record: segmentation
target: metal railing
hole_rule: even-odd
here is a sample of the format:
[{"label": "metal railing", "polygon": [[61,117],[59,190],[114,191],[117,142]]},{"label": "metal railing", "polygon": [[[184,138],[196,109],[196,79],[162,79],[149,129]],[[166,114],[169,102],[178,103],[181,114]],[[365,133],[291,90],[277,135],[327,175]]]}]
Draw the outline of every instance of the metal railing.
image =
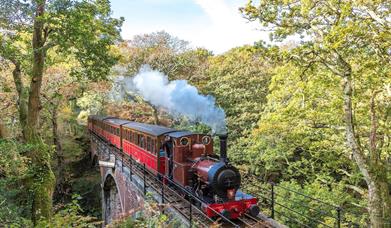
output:
[{"label": "metal railing", "polygon": [[[338,228],[343,227],[368,227],[369,221],[364,219],[365,221],[357,222],[363,215],[351,211],[351,208],[343,208],[340,206],[329,203],[308,195],[304,194],[298,190],[291,189],[271,182],[266,184],[257,185],[258,192],[257,196],[259,199],[259,205],[261,209],[267,216],[291,227],[334,227]],[[349,219],[344,216],[349,214]]]}]

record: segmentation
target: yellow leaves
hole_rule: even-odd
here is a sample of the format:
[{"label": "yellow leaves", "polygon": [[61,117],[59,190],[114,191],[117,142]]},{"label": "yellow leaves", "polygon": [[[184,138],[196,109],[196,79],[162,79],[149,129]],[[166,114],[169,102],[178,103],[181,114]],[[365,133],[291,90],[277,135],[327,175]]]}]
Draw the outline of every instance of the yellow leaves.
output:
[{"label": "yellow leaves", "polygon": [[308,13],[309,14],[311,9],[314,4],[315,3],[311,0],[301,0],[301,4],[300,9],[301,13],[305,18],[308,17]]},{"label": "yellow leaves", "polygon": [[71,106],[66,105],[68,106],[64,106],[60,112],[64,115],[68,115],[69,116],[73,114],[73,112],[71,108],[69,107]]}]

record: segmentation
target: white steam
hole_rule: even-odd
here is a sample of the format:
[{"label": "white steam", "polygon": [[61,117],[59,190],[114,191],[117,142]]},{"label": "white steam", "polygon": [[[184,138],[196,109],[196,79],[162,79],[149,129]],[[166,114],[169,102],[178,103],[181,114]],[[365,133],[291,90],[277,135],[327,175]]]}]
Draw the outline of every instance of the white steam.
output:
[{"label": "white steam", "polygon": [[199,93],[196,87],[188,84],[186,80],[179,80],[169,81],[167,76],[158,71],[152,70],[149,66],[145,65],[141,69],[138,74],[133,77],[120,77],[115,83],[121,87],[119,91],[117,86],[117,89],[115,97],[122,97],[129,93],[135,93],[141,96],[147,101],[153,105],[164,109],[174,116],[180,115],[186,117],[191,121],[197,121],[205,124],[211,127],[213,132],[218,134],[222,134],[226,133],[225,113],[223,109],[216,106],[215,98],[209,95],[205,96]]}]

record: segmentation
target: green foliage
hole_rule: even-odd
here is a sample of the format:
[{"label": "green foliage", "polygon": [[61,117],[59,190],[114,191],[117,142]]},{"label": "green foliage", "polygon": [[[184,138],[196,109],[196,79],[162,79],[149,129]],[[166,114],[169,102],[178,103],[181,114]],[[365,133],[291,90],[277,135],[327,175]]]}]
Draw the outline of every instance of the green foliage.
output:
[{"label": "green foliage", "polygon": [[164,205],[159,205],[153,200],[151,195],[149,195],[146,200],[142,211],[138,211],[133,214],[125,219],[116,221],[109,225],[109,227],[121,228],[136,227],[146,227],[150,228],[157,227],[185,227],[181,222],[170,216],[161,212],[161,208],[166,206]]},{"label": "green foliage", "polygon": [[23,175],[26,171],[27,170],[26,163],[27,159],[22,155],[21,155],[19,151],[23,151],[26,147],[17,142],[13,141],[5,140],[0,139],[0,176],[6,177]]},{"label": "green foliage", "polygon": [[117,57],[110,51],[111,47],[118,38],[123,19],[117,19],[111,18],[110,2],[106,0],[99,0],[97,1],[54,1],[48,8],[48,13],[45,18],[53,32],[53,34],[48,42],[52,42],[54,45],[58,45],[60,52],[66,55],[73,55],[78,60],[80,67],[73,69],[72,73],[78,76],[96,80],[105,78],[109,74],[110,68],[115,64]]},{"label": "green foliage", "polygon": [[[342,111],[341,107],[342,102],[338,88],[339,81],[327,73],[317,73],[317,77],[302,75],[302,71],[291,64],[287,64],[276,69],[276,73],[271,82],[267,105],[259,122],[259,126],[253,132],[251,152],[254,170],[257,175],[262,174],[267,177],[274,176],[287,180],[294,178],[300,181],[309,180],[313,178],[323,178],[331,173],[335,174],[334,178],[340,178],[346,168],[350,166],[349,154],[343,144],[344,140],[343,132]],[[328,91],[322,94],[318,91]],[[341,159],[335,160],[335,156]],[[348,168],[349,173],[352,168]]]},{"label": "green foliage", "polygon": [[85,216],[81,215],[82,209],[78,202],[81,198],[77,195],[74,195],[71,202],[63,207],[64,208],[55,213],[53,217],[49,220],[43,220],[39,221],[36,227],[42,228],[51,227],[69,227],[86,228],[98,227],[101,223],[97,219],[93,217]]},{"label": "green foliage", "polygon": [[14,224],[20,226],[28,226],[29,221],[22,217],[29,211],[26,203],[28,200],[28,194],[26,195],[23,184],[23,180],[28,170],[28,160],[20,154],[25,148],[25,146],[17,142],[13,141],[0,140],[0,209],[0,224],[8,224],[6,225]]},{"label": "green foliage", "polygon": [[[337,223],[337,205],[342,205],[347,202],[353,202],[351,196],[345,192],[343,184],[326,185],[316,181],[305,185],[303,187],[294,182],[283,182],[277,187],[275,187],[276,195],[276,205],[275,210],[281,214],[277,216],[279,221],[292,227],[303,227],[300,223],[295,222],[294,219],[312,227],[318,226],[319,227],[324,227],[316,221],[320,221],[329,226],[334,227]],[[315,200],[293,192],[285,190],[288,189],[292,190],[314,198],[319,200]],[[288,210],[293,209],[294,211]]]},{"label": "green foliage", "polygon": [[77,98],[77,103],[78,107],[82,109],[78,115],[78,119],[85,123],[87,123],[87,119],[89,115],[100,113],[103,111],[103,106],[105,102],[107,96],[97,93],[98,92],[94,92],[90,91],[92,92],[85,92],[78,100]]},{"label": "green foliage", "polygon": [[[63,55],[62,60],[66,59],[66,57],[72,57],[77,64],[72,68],[72,74],[80,78],[97,80],[106,78],[111,68],[116,62],[118,58],[110,48],[118,40],[123,18],[115,19],[111,17],[110,2],[106,0],[88,1],[58,0],[47,2],[46,11],[43,16],[38,19],[44,26],[43,33],[43,50],[49,50],[55,48],[57,54]],[[5,4],[1,3],[0,14],[1,27],[10,32],[0,33],[0,39],[3,44],[0,49],[0,55],[6,59],[14,63],[18,62],[22,63],[24,72],[28,74],[32,72],[30,61],[33,53],[31,43],[33,20],[32,16],[36,6],[35,2],[27,2],[16,0],[11,0]],[[8,9],[13,9],[21,15],[15,15]],[[55,58],[49,55],[47,59],[52,60]],[[53,60],[46,63],[54,63]]]},{"label": "green foliage", "polygon": [[[271,93],[268,97],[268,107],[254,134],[253,158],[260,161],[258,171],[262,169],[262,165],[274,172],[265,174],[266,179],[294,178],[300,183],[315,181],[330,184],[337,181],[345,188],[354,191],[355,198],[363,201],[367,197],[372,226],[379,227],[391,216],[391,199],[388,186],[391,173],[389,166],[390,151],[389,146],[390,138],[383,136],[389,132],[389,107],[390,94],[389,89],[391,68],[389,50],[391,37],[389,16],[391,8],[388,1],[336,1],[332,0],[312,1],[261,1],[257,3],[250,2],[240,10],[249,20],[258,20],[264,26],[273,30],[272,39],[280,41],[292,35],[298,35],[307,38],[302,43],[288,51],[289,61],[278,70],[271,86]],[[272,164],[273,159],[278,159],[277,166]],[[373,194],[367,195],[365,189]]]},{"label": "green foliage", "polygon": [[194,50],[189,48],[189,43],[171,35],[164,31],[136,36],[127,43],[120,44],[120,52],[122,57],[120,63],[127,68],[127,74],[132,75],[136,74],[140,69],[142,65],[147,64],[153,69],[162,72],[168,76],[170,80],[177,79],[188,79],[191,81],[196,81],[198,77],[202,77],[197,72],[206,61],[211,54],[210,52],[204,49],[200,48]]},{"label": "green foliage", "polygon": [[211,94],[216,97],[217,103],[226,111],[228,130],[230,139],[229,142],[234,147],[230,147],[233,152],[231,157],[239,162],[244,158],[242,151],[247,146],[243,144],[243,140],[248,134],[260,117],[259,113],[263,110],[266,100],[273,62],[269,60],[278,52],[275,48],[267,48],[263,46],[256,47],[252,46],[247,46],[233,49],[221,56],[210,57],[208,67],[206,71],[207,78],[207,84],[200,89],[205,93]]}]

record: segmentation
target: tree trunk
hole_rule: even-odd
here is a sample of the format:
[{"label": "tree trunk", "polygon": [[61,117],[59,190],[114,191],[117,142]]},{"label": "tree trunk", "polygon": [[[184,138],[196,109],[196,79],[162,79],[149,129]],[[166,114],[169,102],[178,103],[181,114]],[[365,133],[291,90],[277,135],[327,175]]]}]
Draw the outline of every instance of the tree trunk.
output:
[{"label": "tree trunk", "polygon": [[25,140],[26,138],[27,118],[27,102],[25,90],[22,80],[21,76],[21,72],[20,63],[16,61],[13,61],[15,67],[13,71],[13,76],[14,82],[18,95],[18,102],[17,100],[20,125],[22,130],[22,135]]},{"label": "tree trunk", "polygon": [[33,60],[32,77],[30,85],[28,105],[27,128],[27,141],[35,140],[38,136],[39,120],[39,115],[41,107],[40,100],[40,94],[44,70],[45,58],[46,51],[43,49],[45,43],[43,33],[44,25],[41,17],[44,15],[45,9],[45,1],[36,1],[38,5],[37,6],[36,12],[34,20],[34,27],[32,44],[33,48]]},{"label": "tree trunk", "polygon": [[36,0],[36,8],[33,27],[33,37],[32,41],[33,51],[33,58],[32,77],[30,85],[28,104],[27,126],[26,129],[26,141],[31,144],[38,145],[28,153],[28,157],[30,158],[32,163],[31,168],[33,172],[31,182],[30,191],[32,194],[32,218],[34,225],[40,219],[50,219],[52,211],[52,196],[54,188],[54,183],[55,179],[50,164],[50,150],[43,145],[39,137],[39,115],[41,107],[40,100],[40,94],[44,69],[45,59],[46,52],[44,48],[45,40],[43,31],[44,27],[43,17],[45,12],[46,0]]},{"label": "tree trunk", "polygon": [[343,77],[344,108],[346,129],[346,134],[347,142],[353,153],[353,157],[361,172],[368,186],[368,206],[371,223],[371,227],[375,228],[386,227],[386,222],[391,216],[387,203],[390,202],[390,194],[388,188],[384,188],[384,181],[386,178],[387,171],[384,166],[382,166],[380,162],[375,162],[371,159],[367,159],[358,142],[355,132],[353,120],[352,96],[351,71],[349,67]]}]

